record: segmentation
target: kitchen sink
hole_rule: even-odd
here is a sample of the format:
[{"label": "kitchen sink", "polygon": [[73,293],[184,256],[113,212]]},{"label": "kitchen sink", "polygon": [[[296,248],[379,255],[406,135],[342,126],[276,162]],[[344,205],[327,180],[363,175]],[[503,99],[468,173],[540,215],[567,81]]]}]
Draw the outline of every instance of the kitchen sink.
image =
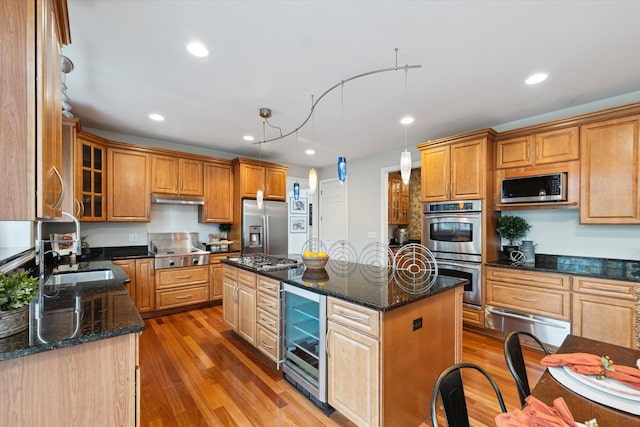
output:
[{"label": "kitchen sink", "polygon": [[114,275],[112,270],[94,270],[96,271],[76,272],[62,273],[51,275],[47,282],[48,285],[55,285],[72,283],[87,282],[106,280],[114,279]]}]

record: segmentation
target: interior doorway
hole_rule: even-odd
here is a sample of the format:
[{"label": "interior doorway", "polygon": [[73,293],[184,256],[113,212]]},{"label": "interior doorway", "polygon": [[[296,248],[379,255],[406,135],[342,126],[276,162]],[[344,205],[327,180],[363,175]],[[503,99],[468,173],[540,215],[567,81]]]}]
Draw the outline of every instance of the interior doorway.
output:
[{"label": "interior doorway", "polygon": [[319,186],[319,203],[320,207],[319,212],[319,238],[325,245],[327,250],[330,248],[331,244],[337,240],[348,240],[347,225],[347,195],[348,181],[342,184],[337,179],[321,180]]}]

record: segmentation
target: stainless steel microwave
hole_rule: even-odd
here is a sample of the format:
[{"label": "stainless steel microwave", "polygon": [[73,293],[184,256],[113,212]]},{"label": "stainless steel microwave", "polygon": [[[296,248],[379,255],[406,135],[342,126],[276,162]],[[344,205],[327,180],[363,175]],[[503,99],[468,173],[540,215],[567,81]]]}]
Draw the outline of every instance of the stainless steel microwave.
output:
[{"label": "stainless steel microwave", "polygon": [[550,174],[502,179],[501,186],[501,203],[520,203],[567,201],[567,173]]}]

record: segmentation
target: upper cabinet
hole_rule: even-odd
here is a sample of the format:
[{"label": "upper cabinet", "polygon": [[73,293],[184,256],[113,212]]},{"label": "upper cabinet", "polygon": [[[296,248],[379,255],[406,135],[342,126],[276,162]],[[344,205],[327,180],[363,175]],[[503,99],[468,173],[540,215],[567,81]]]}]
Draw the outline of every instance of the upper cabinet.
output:
[{"label": "upper cabinet", "polygon": [[388,180],[388,223],[394,225],[404,225],[409,223],[409,185],[405,185],[402,181],[401,175],[398,173],[390,173]]},{"label": "upper cabinet", "polygon": [[226,223],[233,223],[233,169],[230,162],[204,162],[204,205],[199,207],[199,222]]},{"label": "upper cabinet", "polygon": [[580,224],[640,224],[638,170],[640,162],[639,132],[640,114],[632,116],[592,123],[582,126],[580,130],[581,145],[580,154],[580,196],[581,200],[580,215]]},{"label": "upper cabinet", "polygon": [[258,188],[263,190],[264,200],[273,200],[286,201],[286,176],[287,166],[241,158],[238,158],[234,160],[234,180],[238,198],[240,199],[244,198],[255,199]]},{"label": "upper cabinet", "polygon": [[129,221],[150,222],[150,156],[147,152],[120,148],[107,147],[108,160],[107,217],[107,221]]},{"label": "upper cabinet", "polygon": [[191,159],[167,155],[151,154],[152,181],[152,192],[168,194],[175,194],[203,196],[203,162],[200,160]]},{"label": "upper cabinet", "polygon": [[100,137],[80,131],[77,136],[75,156],[75,197],[78,207],[76,216],[82,221],[105,221],[107,217],[106,212],[106,186],[107,182],[106,175],[107,145],[108,141]]},{"label": "upper cabinet", "polygon": [[531,166],[559,162],[578,160],[579,156],[579,135],[578,127],[569,128],[500,140],[496,142],[496,169]]},{"label": "upper cabinet", "polygon": [[61,59],[61,45],[70,43],[70,36],[66,0],[7,0],[2,3],[2,12],[0,16],[0,31],[3,47],[0,57],[0,90],[2,94],[0,109],[0,167],[3,171],[3,181],[0,187],[0,197],[3,201],[0,210],[0,220],[32,220],[38,217],[61,217],[64,188],[62,177]]},{"label": "upper cabinet", "polygon": [[493,139],[496,133],[488,128],[481,131],[424,143],[417,146],[421,151],[421,189],[423,202],[430,202],[454,200],[483,199],[486,194],[487,175],[493,169],[493,160],[487,154],[492,153]]}]

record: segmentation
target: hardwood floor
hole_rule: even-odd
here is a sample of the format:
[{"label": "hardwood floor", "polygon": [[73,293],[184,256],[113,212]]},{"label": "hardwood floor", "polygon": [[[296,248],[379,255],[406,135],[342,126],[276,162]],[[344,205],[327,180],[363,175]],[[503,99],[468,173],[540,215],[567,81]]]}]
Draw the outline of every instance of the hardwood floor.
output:
[{"label": "hardwood floor", "polygon": [[[222,306],[216,306],[172,315],[147,319],[140,340],[141,426],[352,426],[344,416],[335,412],[328,417],[265,363],[263,358],[232,333],[222,320]],[[514,383],[504,361],[502,340],[465,330],[463,338],[463,361],[477,364],[486,368],[497,382],[505,398],[509,410],[520,406]],[[493,420],[499,409],[491,388],[480,375],[463,375],[471,426],[494,426]],[[537,362],[543,353],[524,349],[530,382],[534,385],[544,370]],[[422,426],[430,426],[426,419]]]}]

